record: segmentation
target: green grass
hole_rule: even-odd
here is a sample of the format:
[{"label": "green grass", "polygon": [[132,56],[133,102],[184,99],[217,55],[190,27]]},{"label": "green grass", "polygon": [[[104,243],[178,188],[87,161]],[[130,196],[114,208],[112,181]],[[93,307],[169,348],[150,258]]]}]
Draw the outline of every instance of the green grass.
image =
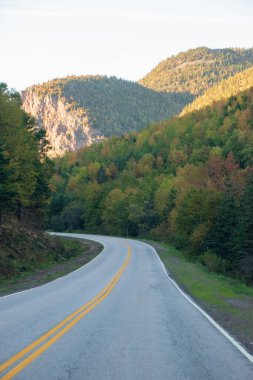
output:
[{"label": "green grass", "polygon": [[253,290],[251,287],[232,279],[213,272],[208,271],[204,266],[199,263],[194,263],[189,260],[179,251],[172,246],[162,243],[163,248],[165,248],[165,251],[160,253],[160,257],[175,279],[187,289],[196,298],[209,303],[216,304],[225,305],[224,299],[229,298],[241,299],[245,295],[253,296]]}]

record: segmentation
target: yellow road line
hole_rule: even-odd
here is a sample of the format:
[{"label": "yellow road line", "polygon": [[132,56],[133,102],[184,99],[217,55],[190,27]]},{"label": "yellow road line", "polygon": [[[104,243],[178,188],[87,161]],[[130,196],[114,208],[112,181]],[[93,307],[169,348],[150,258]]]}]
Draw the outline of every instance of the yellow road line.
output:
[{"label": "yellow road line", "polygon": [[96,296],[90,301],[81,307],[71,314],[58,324],[43,335],[25,348],[5,362],[1,365],[0,366],[0,372],[4,371],[6,369],[11,365],[35,348],[44,341],[57,331],[73,318],[102,296],[102,295],[107,289],[115,279],[116,275],[117,277],[118,271],[116,274],[107,286]]},{"label": "yellow road line", "polygon": [[81,319],[90,311],[94,308],[106,298],[111,292],[119,280],[127,266],[130,260],[131,256],[131,250],[129,246],[128,253],[126,259],[119,270],[113,278],[105,288],[96,296],[90,301],[78,309],[65,319],[38,339],[21,351],[8,360],[0,366],[0,370],[3,371],[16,362],[16,361],[24,356],[37,346],[48,338],[49,338],[62,327],[65,325],[67,325],[49,340],[21,362],[17,365],[5,375],[0,379],[4,380],[11,379],[18,373],[28,365],[45,351],[57,341]]}]

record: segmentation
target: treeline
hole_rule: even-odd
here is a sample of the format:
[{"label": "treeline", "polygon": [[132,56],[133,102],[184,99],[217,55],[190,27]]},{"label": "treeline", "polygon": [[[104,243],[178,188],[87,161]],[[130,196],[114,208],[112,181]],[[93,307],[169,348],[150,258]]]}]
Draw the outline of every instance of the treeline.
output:
[{"label": "treeline", "polygon": [[224,102],[219,102],[203,110],[156,125],[140,132],[128,134],[121,138],[113,138],[105,142],[67,155],[56,161],[56,173],[51,182],[53,196],[50,208],[50,227],[55,230],[71,230],[82,229],[93,232],[127,236],[149,236],[171,242],[177,247],[196,257],[212,270],[244,277],[249,281],[253,281],[253,176],[252,172],[253,158],[253,88]]},{"label": "treeline", "polygon": [[[81,123],[85,126],[91,126],[99,130],[104,136],[109,137],[113,135],[121,135],[124,133],[142,129],[152,122],[166,119],[180,112],[184,106],[192,100],[194,96],[183,94],[172,94],[159,93],[146,88],[136,83],[114,77],[98,76],[71,76],[64,78],[55,79],[39,85],[32,86],[29,90],[24,92],[24,99],[27,93],[37,95],[42,98],[49,94],[56,97],[60,98],[65,105],[68,111],[74,110],[78,110],[78,117],[82,119]],[[43,121],[45,114],[35,115]],[[78,130],[76,135],[78,139]],[[45,111],[47,117],[47,109]]]},{"label": "treeline", "polygon": [[209,89],[202,95],[196,98],[193,102],[189,104],[182,110],[181,115],[184,115],[211,105],[214,102],[220,101],[228,98],[232,96],[236,96],[240,92],[245,91],[253,86],[253,66],[248,69],[238,73],[230,78],[223,80]]},{"label": "treeline", "polygon": [[161,62],[148,74],[138,82],[142,85],[157,91],[190,93],[196,96],[201,94],[209,88],[222,80],[232,76],[252,66],[253,64],[253,49],[211,49],[204,47],[193,49],[189,49],[188,51],[180,53],[175,56],[170,57]]},{"label": "treeline", "polygon": [[19,93],[8,89],[6,84],[0,83],[0,224],[11,215],[15,216],[21,221],[28,221],[35,225],[42,222],[47,206],[50,193],[48,182],[52,172],[52,162],[46,157],[47,147],[47,142],[45,138],[45,132],[35,127],[34,119],[24,112],[21,107],[21,99]]}]

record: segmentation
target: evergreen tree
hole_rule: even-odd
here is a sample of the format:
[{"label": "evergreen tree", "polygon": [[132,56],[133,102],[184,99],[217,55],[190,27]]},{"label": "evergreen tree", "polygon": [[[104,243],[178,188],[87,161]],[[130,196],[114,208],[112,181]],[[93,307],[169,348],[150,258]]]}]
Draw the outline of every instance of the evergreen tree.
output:
[{"label": "evergreen tree", "polygon": [[168,197],[167,201],[166,206],[163,211],[163,216],[167,222],[170,213],[175,206],[176,194],[176,189],[173,187],[172,187],[168,195]]},{"label": "evergreen tree", "polygon": [[210,250],[222,258],[227,260],[234,261],[233,240],[233,236],[235,231],[237,218],[237,209],[234,198],[229,190],[224,195],[219,206],[218,211],[211,228],[208,233],[203,245],[205,250]]},{"label": "evergreen tree", "polygon": [[21,107],[21,99],[19,94],[13,90],[9,91],[6,84],[0,82],[0,214],[11,209],[15,212],[16,216],[22,221],[25,209],[31,209],[34,216],[39,209],[40,215],[44,210],[50,194],[49,189],[49,178],[52,173],[52,167],[51,162],[46,156],[47,146],[47,142],[45,138],[45,132],[37,129],[35,125],[35,120],[24,112]]},{"label": "evergreen tree", "polygon": [[239,270],[244,276],[250,280],[253,280],[253,172],[251,172],[248,178],[244,193],[243,193],[240,204],[240,209],[238,213],[238,225],[236,234],[234,240],[236,255],[237,262]]},{"label": "evergreen tree", "polygon": [[105,182],[106,182],[107,178],[105,173],[105,169],[102,167],[100,167],[100,168],[97,175],[97,183],[101,184]]},{"label": "evergreen tree", "polygon": [[6,156],[4,152],[3,146],[4,145],[0,144],[0,227],[2,222],[3,212],[5,210],[10,210],[13,205],[15,194],[15,193],[11,188],[11,182],[12,174],[10,169],[8,165],[9,164],[9,160]]}]

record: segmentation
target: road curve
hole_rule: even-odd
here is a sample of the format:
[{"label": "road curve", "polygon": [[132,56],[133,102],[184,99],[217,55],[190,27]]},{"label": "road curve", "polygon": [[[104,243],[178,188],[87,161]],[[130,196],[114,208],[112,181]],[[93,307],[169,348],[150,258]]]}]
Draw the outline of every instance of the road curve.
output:
[{"label": "road curve", "polygon": [[186,300],[168,279],[152,247],[138,241],[109,237],[74,234],[63,234],[99,241],[105,246],[103,252],[88,264],[76,271],[45,285],[16,294],[0,298],[0,337],[1,379],[63,380],[67,379],[84,380],[147,380],[151,379],[190,380],[214,379],[221,380],[253,380],[253,364],[208,321],[190,302]]}]

